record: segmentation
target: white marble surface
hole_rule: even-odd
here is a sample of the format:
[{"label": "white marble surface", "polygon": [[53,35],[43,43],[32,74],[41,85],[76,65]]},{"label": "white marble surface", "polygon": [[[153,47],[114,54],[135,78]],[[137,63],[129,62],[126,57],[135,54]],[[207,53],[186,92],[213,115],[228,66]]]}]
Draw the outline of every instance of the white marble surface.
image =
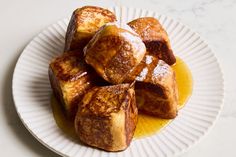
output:
[{"label": "white marble surface", "polygon": [[170,0],[166,1],[162,0],[141,0],[131,1],[125,0],[102,1],[54,0],[42,0],[38,1],[34,0],[26,0],[16,1],[10,0],[6,1],[0,0],[0,18],[1,22],[0,27],[0,88],[1,86],[0,98],[0,156],[36,157],[51,156],[57,157],[58,155],[50,151],[33,138],[30,134],[24,127],[16,114],[11,93],[11,83],[12,75],[16,61],[26,44],[45,27],[70,14],[77,7],[88,4],[92,5],[109,6],[118,4],[135,7],[150,9],[170,16],[179,20],[190,27],[201,35],[207,42],[214,51],[220,63],[224,74],[225,84],[225,98],[223,110],[216,124],[209,133],[202,140],[189,150],[181,155],[181,157],[219,157],[224,156],[231,157],[236,156],[236,150],[235,148],[236,142],[236,73],[235,69],[236,63],[235,59],[236,57],[236,1],[234,0]]}]

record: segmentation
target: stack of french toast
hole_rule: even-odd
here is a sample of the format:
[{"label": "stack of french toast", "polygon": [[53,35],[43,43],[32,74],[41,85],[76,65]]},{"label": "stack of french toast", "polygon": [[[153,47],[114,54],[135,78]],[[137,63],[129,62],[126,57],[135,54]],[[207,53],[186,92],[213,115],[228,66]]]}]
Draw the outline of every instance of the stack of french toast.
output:
[{"label": "stack of french toast", "polygon": [[55,96],[59,102],[67,118],[74,121],[74,126],[79,139],[86,144],[95,147],[109,151],[120,151],[126,149],[129,145],[133,137],[138,118],[138,112],[160,118],[171,119],[175,118],[177,114],[178,92],[175,78],[175,74],[171,67],[176,61],[175,57],[172,51],[169,39],[167,34],[157,19],[150,17],[139,18],[125,24],[121,25],[117,23],[116,16],[109,10],[93,6],[85,6],[75,10],[72,15],[66,32],[64,53],[60,56],[52,60],[49,66],[49,76],[52,89]]}]

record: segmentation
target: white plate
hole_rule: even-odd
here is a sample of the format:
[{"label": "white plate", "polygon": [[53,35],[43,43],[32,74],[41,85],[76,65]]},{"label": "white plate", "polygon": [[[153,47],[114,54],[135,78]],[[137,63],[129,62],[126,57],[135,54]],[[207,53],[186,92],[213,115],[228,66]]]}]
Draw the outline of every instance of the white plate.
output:
[{"label": "white plate", "polygon": [[194,84],[192,96],[185,107],[180,111],[178,116],[175,120],[159,133],[149,137],[133,140],[129,148],[123,152],[115,153],[111,153],[78,144],[74,140],[67,137],[57,126],[54,120],[50,104],[50,100],[51,90],[48,77],[48,64],[51,59],[61,54],[63,50],[65,33],[69,20],[68,18],[57,22],[43,31],[30,42],[21,55],[16,65],[13,78],[13,95],[16,108],[20,118],[26,127],[32,134],[36,138],[43,144],[50,149],[63,156],[79,157],[80,156],[125,156],[129,157],[133,156],[137,157],[152,156],[172,156],[184,151],[198,141],[206,133],[216,120],[222,107],[223,102],[223,80],[221,71],[218,63],[213,53],[206,43],[195,33],[187,27],[179,22],[158,13],[141,9],[113,7],[109,9],[116,13],[117,17],[122,16],[122,22],[129,21],[139,17],[152,16],[157,18],[168,32],[173,49],[176,55],[183,59],[189,67],[192,73]]}]

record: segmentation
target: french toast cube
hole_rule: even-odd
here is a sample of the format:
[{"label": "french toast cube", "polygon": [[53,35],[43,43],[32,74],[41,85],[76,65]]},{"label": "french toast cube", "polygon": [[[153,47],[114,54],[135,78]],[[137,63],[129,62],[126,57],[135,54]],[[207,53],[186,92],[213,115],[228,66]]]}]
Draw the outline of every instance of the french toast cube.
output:
[{"label": "french toast cube", "polygon": [[84,96],[79,107],[75,120],[75,124],[76,132],[81,141],[91,146],[99,148],[108,151],[120,151],[126,149],[129,145],[132,139],[135,129],[137,122],[138,111],[136,106],[135,99],[135,95],[134,88],[129,85],[131,84],[120,84],[118,85],[113,85],[101,87],[95,87],[89,90]]},{"label": "french toast cube", "polygon": [[139,18],[132,21],[128,23],[129,26],[138,34],[139,34],[146,46],[147,50],[150,54],[155,56],[160,59],[164,61],[168,64],[171,65],[175,63],[176,61],[176,59],[171,48],[171,47],[167,32],[164,29],[157,19],[156,19],[152,17],[142,17],[144,18]]},{"label": "french toast cube", "polygon": [[84,59],[81,52],[71,52],[69,53],[65,53],[58,57],[52,60],[49,66],[49,77],[51,85],[52,88],[55,96],[59,101],[61,103],[66,115],[69,119],[73,119],[77,111],[78,105],[78,104],[82,98],[86,91],[95,85],[96,73],[95,71],[84,62]]},{"label": "french toast cube", "polygon": [[170,119],[175,118],[177,115],[178,109],[177,111],[178,101],[178,90],[175,77],[175,74],[172,68],[168,64],[161,60],[155,57],[150,55],[146,55],[144,59],[128,77],[124,82],[131,82],[136,80],[135,89],[136,97],[136,101],[138,108],[140,112],[161,118]]},{"label": "french toast cube", "polygon": [[83,50],[84,47],[89,41],[98,29],[105,24],[109,22],[113,22],[117,20],[114,14],[110,11],[109,10],[98,7],[92,6],[84,6],[84,7],[76,9],[73,13],[68,26],[65,39],[65,47],[64,52],[80,49],[78,50]]},{"label": "french toast cube", "polygon": [[138,35],[127,25],[125,26],[128,28],[120,28],[117,24],[113,23],[109,23],[100,28],[101,29],[97,32],[84,49],[85,57],[85,61],[93,67],[101,77],[102,77],[107,81],[113,84],[118,84],[123,82],[128,74],[140,63],[146,53],[146,48],[144,44]]}]

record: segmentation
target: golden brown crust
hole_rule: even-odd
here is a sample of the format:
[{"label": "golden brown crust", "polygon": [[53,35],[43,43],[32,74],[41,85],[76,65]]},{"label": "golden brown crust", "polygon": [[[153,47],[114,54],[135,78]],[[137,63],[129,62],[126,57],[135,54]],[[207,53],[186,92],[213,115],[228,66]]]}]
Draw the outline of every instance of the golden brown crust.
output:
[{"label": "golden brown crust", "polygon": [[97,76],[95,71],[84,62],[84,60],[83,56],[81,52],[71,52],[69,53],[64,53],[63,55],[53,59],[49,66],[49,76],[51,84],[54,94],[59,101],[61,102],[62,106],[65,111],[68,118],[73,119],[74,116],[77,111],[77,106],[80,101],[87,90],[91,88],[97,84],[95,81],[100,81]]},{"label": "golden brown crust", "polygon": [[122,83],[126,76],[134,67],[140,63],[146,52],[145,46],[142,41],[137,34],[124,29],[119,28],[116,24],[110,24],[104,26],[97,32],[93,38],[84,49],[86,62],[92,66],[97,72],[101,76],[106,80],[111,83],[115,84]]},{"label": "golden brown crust", "polygon": [[132,90],[131,88],[128,93],[129,96],[128,96],[126,101],[129,101],[130,98],[130,105],[128,105],[126,109],[128,111],[126,112],[125,113],[125,124],[126,138],[126,142],[127,146],[129,146],[131,141],[133,137],[137,122],[138,110],[136,104],[135,92],[133,88],[132,86]]},{"label": "golden brown crust", "polygon": [[[87,114],[89,114],[102,117],[105,116],[105,117],[110,115],[111,113],[115,113],[119,111],[123,106],[121,106],[126,97],[126,91],[129,86],[129,84],[127,84],[125,85],[99,87],[94,87],[92,90],[88,91],[82,102],[81,108],[87,112],[83,114],[89,115]],[[87,103],[83,103],[85,100],[86,102]],[[89,101],[87,99],[88,97]]]},{"label": "golden brown crust", "polygon": [[133,87],[128,84],[119,84],[119,85],[100,87],[95,87],[87,92],[82,100],[78,111],[76,117],[75,121],[75,125],[76,131],[80,139],[85,143],[89,145],[109,151],[118,151],[126,149],[128,147],[133,136],[137,121],[137,109],[135,101],[135,95]]},{"label": "golden brown crust", "polygon": [[134,80],[136,80],[135,88],[137,105],[140,111],[157,117],[164,118],[175,118],[177,114],[178,96],[177,89],[177,85],[175,81],[175,74],[171,67],[163,61],[158,59],[155,57],[150,55],[146,55],[142,62],[138,65],[128,77],[124,82],[131,82]]},{"label": "golden brown crust", "polygon": [[170,43],[168,36],[166,32],[158,21],[158,20],[152,17],[142,17],[144,18],[139,18],[128,23],[128,24],[134,31],[140,35],[147,48],[147,50],[150,54],[154,55],[160,59],[163,60],[170,65],[174,64],[176,61],[176,59],[171,48]]},{"label": "golden brown crust", "polygon": [[53,59],[51,63],[50,62],[50,67],[51,69],[55,69],[54,72],[57,78],[63,81],[74,81],[87,74],[87,71],[92,71],[92,70],[89,66],[88,67],[84,61],[84,56],[83,58],[82,52],[78,51],[74,51],[63,55]]},{"label": "golden brown crust", "polygon": [[67,29],[67,31],[65,39],[65,51],[78,50],[76,49],[83,50],[84,47],[89,41],[98,29],[102,26],[107,23],[116,21],[116,18],[114,14],[110,11],[106,9],[98,7],[92,6],[87,6],[80,8],[76,9],[73,13]]}]

